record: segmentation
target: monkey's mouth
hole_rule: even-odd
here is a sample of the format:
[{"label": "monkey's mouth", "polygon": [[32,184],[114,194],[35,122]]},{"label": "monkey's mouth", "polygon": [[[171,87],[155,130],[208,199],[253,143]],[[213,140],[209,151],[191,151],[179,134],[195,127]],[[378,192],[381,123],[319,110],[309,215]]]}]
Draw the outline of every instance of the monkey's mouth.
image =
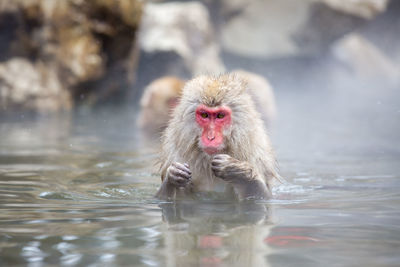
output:
[{"label": "monkey's mouth", "polygon": [[203,151],[210,155],[213,155],[219,153],[222,149],[219,147],[203,147]]}]

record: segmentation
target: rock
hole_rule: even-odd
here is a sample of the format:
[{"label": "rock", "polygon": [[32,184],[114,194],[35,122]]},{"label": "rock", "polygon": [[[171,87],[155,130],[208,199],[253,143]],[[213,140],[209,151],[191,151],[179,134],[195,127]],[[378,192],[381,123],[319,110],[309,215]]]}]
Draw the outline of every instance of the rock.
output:
[{"label": "rock", "polygon": [[73,101],[92,105],[101,103],[118,97],[123,99],[131,85],[129,64],[135,56],[133,46],[143,6],[139,0],[123,0],[119,1],[105,0],[79,1],[74,0],[56,1],[30,0],[4,0],[0,6],[0,22],[7,22],[4,28],[0,23],[0,49],[0,60],[9,60],[15,57],[22,57],[28,59],[35,66],[40,63],[43,72],[49,72],[55,75],[72,97]]},{"label": "rock", "polygon": [[270,0],[264,1],[252,0],[238,1],[224,0],[221,8],[225,10],[234,10],[241,6],[242,10],[221,25],[222,46],[223,50],[229,53],[248,57],[269,59],[307,55],[318,55],[329,50],[330,45],[336,40],[367,23],[372,18],[384,11],[388,2],[387,0],[357,0],[353,1],[343,0],[306,0],[300,1],[286,0],[274,1]]},{"label": "rock", "polygon": [[370,41],[377,47],[382,51],[384,51],[385,55],[392,61],[400,65],[400,1],[390,1],[385,13],[379,16],[370,23],[365,27],[358,32],[365,37]]},{"label": "rock", "polygon": [[309,16],[305,22],[303,22],[297,30],[297,32],[292,35],[292,39],[295,43],[301,53],[311,56],[319,56],[328,52],[330,47],[336,40],[349,33],[356,30],[367,23],[366,19],[346,13],[342,11],[334,9],[322,3],[316,3],[310,6]]},{"label": "rock", "polygon": [[[208,12],[204,5],[198,2],[170,2],[168,3],[150,4],[145,5],[139,35],[139,45],[142,53],[153,54],[153,60],[157,53],[161,54],[166,53],[173,53],[183,60],[177,63],[177,68],[183,68],[178,65],[182,63],[191,75],[197,75],[203,73],[219,73],[224,71],[224,66],[219,56],[219,48],[214,38],[214,33],[209,18]],[[153,62],[156,66],[164,62]],[[172,73],[163,73],[167,75]]]},{"label": "rock", "polygon": [[71,94],[63,86],[54,70],[41,64],[33,64],[26,59],[18,58],[14,58],[4,63],[0,64],[0,103],[2,110],[6,112],[20,109],[30,111],[37,111],[46,113],[71,109],[72,103]]},{"label": "rock", "polygon": [[388,4],[389,0],[350,0],[352,1],[346,0],[321,0],[325,3],[332,8],[343,12],[367,19],[371,19],[377,15],[385,11]]},{"label": "rock", "polygon": [[351,71],[351,75],[363,81],[366,81],[380,83],[384,83],[388,85],[396,85],[400,80],[400,66],[394,62],[389,58],[373,44],[359,34],[349,34],[336,42],[332,49],[333,55]]},{"label": "rock", "polygon": [[[243,2],[244,9],[240,15],[231,19],[221,26],[221,36],[222,46],[225,51],[235,54],[244,55],[251,57],[261,57],[266,58],[295,55],[299,52],[295,43],[291,40],[291,36],[306,19],[310,1],[292,1],[288,0],[274,1],[264,1],[248,0]],[[223,1],[225,5],[238,5],[238,1]],[[234,9],[228,7],[224,9]]]}]

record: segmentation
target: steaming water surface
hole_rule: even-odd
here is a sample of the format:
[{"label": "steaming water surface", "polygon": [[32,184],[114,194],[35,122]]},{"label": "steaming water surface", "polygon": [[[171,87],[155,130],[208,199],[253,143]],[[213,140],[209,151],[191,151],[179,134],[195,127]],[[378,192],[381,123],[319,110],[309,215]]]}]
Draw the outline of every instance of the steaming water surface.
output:
[{"label": "steaming water surface", "polygon": [[209,199],[172,203],[158,202],[153,196],[159,184],[159,178],[153,165],[157,156],[156,149],[142,140],[134,126],[134,110],[105,110],[92,114],[82,114],[52,118],[27,118],[22,114],[17,118],[3,118],[0,127],[0,265],[61,266],[267,266],[398,266],[400,259],[400,166],[399,125],[400,107],[397,92],[360,92],[354,91],[340,92],[331,91],[322,93],[308,92],[279,92],[277,96],[280,114],[271,134],[283,175],[288,183],[275,187],[273,200],[263,203],[229,203]]}]

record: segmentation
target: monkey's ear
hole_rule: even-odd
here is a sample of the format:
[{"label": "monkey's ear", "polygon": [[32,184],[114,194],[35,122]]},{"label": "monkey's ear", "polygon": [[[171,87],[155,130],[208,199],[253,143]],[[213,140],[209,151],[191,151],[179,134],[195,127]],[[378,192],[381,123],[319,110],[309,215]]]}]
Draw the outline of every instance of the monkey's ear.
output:
[{"label": "monkey's ear", "polygon": [[167,100],[168,108],[171,110],[173,110],[179,103],[180,98],[178,97],[172,97]]},{"label": "monkey's ear", "polygon": [[152,90],[148,90],[148,88],[146,88],[143,94],[141,99],[140,100],[140,106],[142,107],[146,107],[150,105],[148,104],[152,102],[151,101],[153,94]]}]

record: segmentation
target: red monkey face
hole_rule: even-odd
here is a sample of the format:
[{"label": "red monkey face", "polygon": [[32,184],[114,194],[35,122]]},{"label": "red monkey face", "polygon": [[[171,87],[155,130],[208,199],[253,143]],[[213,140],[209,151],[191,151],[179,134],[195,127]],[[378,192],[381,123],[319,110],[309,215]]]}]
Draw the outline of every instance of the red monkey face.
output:
[{"label": "red monkey face", "polygon": [[201,142],[201,146],[204,151],[209,154],[216,154],[224,148],[224,137],[223,130],[227,128],[231,125],[231,114],[232,112],[230,108],[225,106],[215,107],[211,108],[204,105],[199,105],[196,110],[196,121],[202,129]]}]

